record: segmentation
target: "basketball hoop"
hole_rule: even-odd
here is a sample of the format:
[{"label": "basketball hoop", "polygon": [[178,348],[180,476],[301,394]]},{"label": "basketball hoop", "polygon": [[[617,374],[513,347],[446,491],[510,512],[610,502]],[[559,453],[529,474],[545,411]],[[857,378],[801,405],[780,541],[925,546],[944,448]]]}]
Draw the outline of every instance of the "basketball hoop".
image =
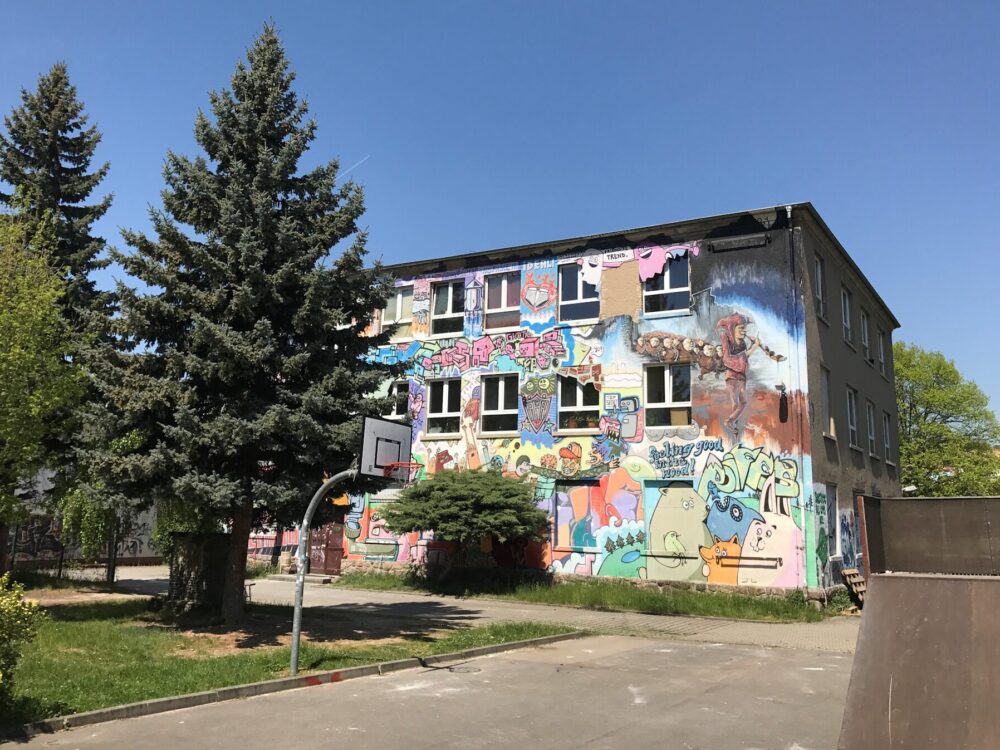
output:
[{"label": "basketball hoop", "polygon": [[415,462],[391,462],[385,466],[384,471],[385,478],[398,485],[400,489],[410,486],[415,482],[420,469],[422,468],[422,464]]}]

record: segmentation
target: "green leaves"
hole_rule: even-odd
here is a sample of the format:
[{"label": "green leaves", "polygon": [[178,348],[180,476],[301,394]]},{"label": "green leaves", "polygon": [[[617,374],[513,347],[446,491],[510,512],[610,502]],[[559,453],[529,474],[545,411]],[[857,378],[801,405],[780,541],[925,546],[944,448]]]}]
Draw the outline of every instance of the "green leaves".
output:
[{"label": "green leaves", "polygon": [[4,332],[0,338],[0,523],[13,507],[13,492],[19,482],[29,479],[40,468],[45,457],[45,439],[53,430],[52,419],[76,402],[84,390],[83,374],[65,360],[73,353],[73,339],[61,312],[60,302],[66,286],[49,266],[46,242],[52,235],[45,231],[46,222],[33,239],[26,241],[24,225],[11,216],[3,214],[0,218],[0,331]]},{"label": "green leaves", "polygon": [[531,485],[520,479],[505,477],[495,471],[444,471],[405,489],[397,502],[387,505],[384,512],[388,527],[398,533],[417,531],[434,531],[435,538],[467,544],[477,542],[485,537],[501,542],[514,541],[542,540],[548,537],[548,515],[536,507]]},{"label": "green leaves", "polygon": [[898,341],[893,349],[899,423],[901,485],[917,488],[912,494],[928,496],[1000,494],[1000,457],[995,453],[1000,439],[1000,424],[989,406],[988,398],[975,383],[964,378],[952,362],[939,352],[931,352]]}]

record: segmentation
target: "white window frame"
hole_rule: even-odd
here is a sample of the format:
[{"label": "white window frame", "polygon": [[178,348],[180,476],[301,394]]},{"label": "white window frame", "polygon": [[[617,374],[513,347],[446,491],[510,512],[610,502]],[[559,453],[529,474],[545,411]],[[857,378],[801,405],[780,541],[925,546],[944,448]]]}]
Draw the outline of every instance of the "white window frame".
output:
[{"label": "white window frame", "polygon": [[823,436],[836,441],[836,429],[833,409],[832,406],[832,396],[831,373],[829,369],[820,364],[821,374],[821,429]]},{"label": "white window frame", "polygon": [[[515,373],[497,373],[481,376],[480,416],[479,433],[491,435],[514,433],[519,435],[517,417],[519,412],[517,407],[520,385],[520,377]],[[514,415],[514,425],[511,429],[490,430],[485,425],[485,416],[508,416]],[[498,409],[490,410],[487,406],[486,393],[487,381],[494,380],[499,381],[498,396]],[[503,408],[507,389],[512,382],[515,390],[515,405],[513,409]]]},{"label": "white window frame", "polygon": [[879,370],[882,375],[886,377],[886,353],[885,342],[886,336],[885,332],[880,329],[877,330],[878,342],[878,348]]},{"label": "white window frame", "polygon": [[[406,379],[402,379],[391,382],[388,389],[388,397],[392,399],[393,403],[392,411],[387,414],[383,415],[385,419],[396,420],[401,419],[407,416],[409,409],[409,381]],[[402,412],[396,411],[399,404],[399,392],[400,386],[406,386],[407,402]]]},{"label": "white window frame", "polygon": [[860,312],[861,316],[861,340],[863,356],[868,364],[874,364],[874,358],[871,353],[870,330],[870,319],[867,311],[862,308]]},{"label": "white window frame", "polygon": [[884,411],[882,413],[883,439],[884,459],[886,463],[891,466],[895,466],[892,456],[891,447],[891,416],[888,412]]},{"label": "white window frame", "polygon": [[[412,314],[413,284],[409,284],[399,286],[394,288],[393,293],[395,295],[396,317],[390,320],[386,314],[388,303],[382,310],[382,326],[397,324],[409,324],[411,328],[409,335],[401,335],[393,334],[391,338],[392,341],[412,340]],[[398,317],[402,307],[403,292],[409,289],[411,302],[411,313],[410,317],[404,318]]]},{"label": "white window frame", "polygon": [[[670,365],[666,364],[650,364],[643,367],[643,394],[645,402],[645,409],[647,416],[650,410],[662,410],[671,411],[675,409],[686,409],[688,413],[688,420],[687,424],[691,424],[691,405],[690,392],[692,388],[691,373],[691,364]],[[689,399],[685,401],[673,401],[673,385],[674,369],[687,368],[688,372],[689,392]],[[655,402],[650,400],[649,394],[650,370],[663,369],[664,393],[668,400],[664,402]],[[672,426],[672,422],[665,425],[658,425],[656,428]]]},{"label": "white window frame", "polygon": [[[600,317],[600,293],[598,289],[596,296],[590,297],[584,297],[584,282],[581,265],[574,259],[573,261],[559,263],[557,269],[557,289],[558,321],[576,324],[583,324],[598,321]],[[598,302],[598,315],[588,318],[567,318],[563,316],[563,304],[575,305],[588,302]],[[575,292],[577,296],[571,300],[563,300],[562,266],[577,265],[577,282]]]},{"label": "white window frame", "polygon": [[859,434],[858,427],[857,400],[858,392],[853,388],[848,386],[846,390],[847,394],[847,405],[848,428],[849,446],[854,449],[861,450],[859,443],[858,445]]},{"label": "white window frame", "polygon": [[866,425],[869,455],[874,458],[878,458],[877,451],[877,436],[875,418],[877,412],[875,406],[871,401],[866,399]]},{"label": "white window frame", "polygon": [[853,337],[852,312],[853,294],[842,286],[841,293],[842,320],[843,330],[843,335],[845,342],[849,343],[852,347],[854,346]]},{"label": "white window frame", "polygon": [[[642,288],[643,298],[643,317],[663,317],[690,314],[691,287],[690,282],[690,265],[688,255],[684,255],[677,258],[668,258],[665,262],[664,269],[658,274],[653,275],[650,280],[662,276],[665,287],[661,290],[647,290],[645,281]],[[675,310],[647,311],[646,302],[650,297],[663,296],[687,291],[688,305],[684,308]],[[671,263],[682,261],[688,265],[687,274],[688,285],[680,287],[669,287],[670,280],[669,267]]]},{"label": "white window frame", "polygon": [[[521,276],[520,271],[508,271],[488,274],[484,275],[483,294],[483,309],[484,313],[483,324],[484,330],[493,332],[515,330],[520,329],[520,292]],[[517,276],[518,292],[518,303],[512,306],[504,304],[500,307],[494,308],[489,307],[489,279],[501,276],[501,300],[506,304],[510,276]],[[513,326],[496,326],[492,327],[488,325],[489,315],[493,313],[507,313],[514,312],[518,313],[518,324]]]},{"label": "white window frame", "polygon": [[825,262],[821,256],[816,254],[814,266],[814,287],[816,314],[822,319],[826,320],[827,316],[827,300],[825,291],[826,287],[825,268]]},{"label": "white window frame", "polygon": [[[443,436],[455,436],[460,435],[462,427],[461,378],[442,378],[440,379],[429,379],[425,382],[427,386],[426,405],[426,434],[435,438]],[[445,419],[447,418],[457,418],[458,425],[456,430],[452,432],[431,432],[431,419]],[[435,383],[443,383],[442,405],[446,411],[438,412],[432,412],[433,399],[431,392]],[[457,411],[447,411],[451,388],[457,388],[459,393],[459,402]]]},{"label": "white window frame", "polygon": [[[581,433],[585,434],[598,433],[600,429],[596,423],[593,427],[569,427],[565,428],[561,427],[563,413],[568,415],[585,412],[597,412],[597,417],[599,421],[601,412],[600,393],[599,389],[597,403],[592,405],[582,405],[584,390],[588,385],[596,387],[593,382],[587,384],[581,383],[579,379],[571,376],[557,375],[557,431],[562,434],[576,434]],[[574,380],[576,387],[576,406],[564,406],[562,395],[562,382],[563,378]]]},{"label": "white window frame", "polygon": [[[430,324],[431,336],[444,338],[462,336],[464,329],[465,307],[465,295],[466,291],[464,279],[453,279],[432,283],[431,290]],[[435,315],[434,310],[434,305],[437,289],[446,285],[449,289],[448,307],[447,312]],[[457,319],[462,320],[462,327],[456,331],[440,332],[434,333],[434,321]],[[456,296],[453,288],[455,284],[461,284],[462,312],[453,312]]]}]

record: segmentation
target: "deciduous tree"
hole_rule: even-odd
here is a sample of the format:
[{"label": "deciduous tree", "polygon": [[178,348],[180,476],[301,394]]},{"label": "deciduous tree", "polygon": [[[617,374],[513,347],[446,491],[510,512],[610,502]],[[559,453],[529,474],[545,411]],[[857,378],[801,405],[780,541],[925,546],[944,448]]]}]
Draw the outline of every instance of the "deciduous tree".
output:
[{"label": "deciduous tree", "polygon": [[72,354],[73,338],[61,313],[60,305],[65,286],[58,273],[50,267],[48,253],[54,238],[52,221],[36,223],[34,235],[27,238],[25,225],[12,216],[0,215],[0,377],[0,524],[5,524],[17,510],[15,492],[41,468],[46,458],[45,438],[53,429],[52,419],[76,403],[84,382],[78,368],[66,364],[66,357]]},{"label": "deciduous tree", "polygon": [[900,477],[903,486],[914,486],[911,494],[928,496],[1000,494],[1000,457],[995,453],[1000,441],[1000,424],[990,407],[988,398],[974,382],[963,377],[953,362],[942,354],[897,341],[894,345],[895,377],[899,418]]}]

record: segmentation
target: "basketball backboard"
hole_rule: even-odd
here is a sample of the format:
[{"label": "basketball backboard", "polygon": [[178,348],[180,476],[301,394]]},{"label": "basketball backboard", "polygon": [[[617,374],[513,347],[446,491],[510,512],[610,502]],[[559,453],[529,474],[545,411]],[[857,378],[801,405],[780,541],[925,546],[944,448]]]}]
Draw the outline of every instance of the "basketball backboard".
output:
[{"label": "basketball backboard", "polygon": [[386,479],[386,467],[394,463],[408,463],[411,458],[412,429],[410,425],[391,420],[373,417],[365,417],[363,422],[362,443],[358,473],[373,478]]}]

